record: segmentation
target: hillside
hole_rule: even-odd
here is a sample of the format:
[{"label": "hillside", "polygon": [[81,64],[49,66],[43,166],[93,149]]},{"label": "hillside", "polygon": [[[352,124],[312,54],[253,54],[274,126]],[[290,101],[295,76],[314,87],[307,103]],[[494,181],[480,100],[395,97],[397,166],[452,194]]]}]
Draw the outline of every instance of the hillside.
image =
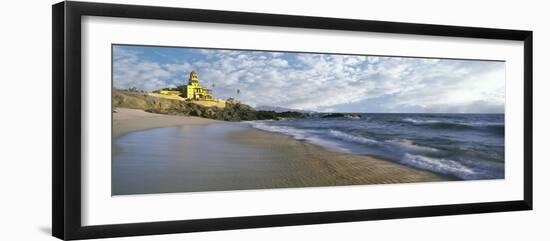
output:
[{"label": "hillside", "polygon": [[148,112],[163,114],[176,115],[197,116],[212,119],[230,121],[259,120],[286,118],[299,118],[304,117],[303,113],[289,111],[280,113],[272,111],[259,111],[247,105],[240,103],[226,103],[225,108],[211,107],[207,107],[186,101],[175,100],[151,96],[146,93],[123,90],[113,89],[113,107],[117,107],[137,109],[141,109]]}]

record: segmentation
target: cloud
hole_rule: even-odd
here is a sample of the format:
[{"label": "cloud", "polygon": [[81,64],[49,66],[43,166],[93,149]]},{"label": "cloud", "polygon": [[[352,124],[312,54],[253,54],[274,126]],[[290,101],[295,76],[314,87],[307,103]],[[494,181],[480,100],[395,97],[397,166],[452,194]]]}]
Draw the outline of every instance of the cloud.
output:
[{"label": "cloud", "polygon": [[113,81],[114,87],[121,88],[129,88],[134,87],[142,90],[151,91],[167,87],[174,87],[183,84],[187,82],[186,77],[194,68],[190,64],[185,62],[177,63],[170,63],[162,64],[158,62],[144,59],[138,51],[132,51],[131,48],[115,46],[113,50]]},{"label": "cloud", "polygon": [[[135,87],[149,91],[173,85],[185,84],[188,73],[192,70],[197,70],[202,84],[210,87],[215,84],[214,95],[219,98],[235,97],[252,106],[259,106],[263,105],[312,110],[333,110],[355,108],[361,109],[359,104],[363,102],[367,106],[373,106],[376,102],[376,110],[387,112],[502,112],[504,108],[504,87],[505,81],[504,62],[389,57],[293,53],[199,49],[189,49],[172,58],[178,60],[167,62],[163,59],[150,57],[144,48],[134,51],[131,47],[123,46],[113,51],[114,85],[120,88]],[[374,100],[386,100],[381,103]],[[237,97],[237,89],[241,90]]]}]

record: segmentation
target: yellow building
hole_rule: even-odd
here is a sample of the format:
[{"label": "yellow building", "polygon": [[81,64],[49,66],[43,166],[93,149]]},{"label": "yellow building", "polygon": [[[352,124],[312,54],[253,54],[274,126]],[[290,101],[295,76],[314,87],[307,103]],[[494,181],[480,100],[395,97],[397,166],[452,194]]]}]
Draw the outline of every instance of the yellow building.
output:
[{"label": "yellow building", "polygon": [[204,87],[199,84],[199,81],[197,72],[193,71],[190,74],[190,76],[188,81],[188,85],[181,86],[178,88],[182,91],[181,96],[184,98],[191,100],[213,100],[213,96],[211,90]]}]

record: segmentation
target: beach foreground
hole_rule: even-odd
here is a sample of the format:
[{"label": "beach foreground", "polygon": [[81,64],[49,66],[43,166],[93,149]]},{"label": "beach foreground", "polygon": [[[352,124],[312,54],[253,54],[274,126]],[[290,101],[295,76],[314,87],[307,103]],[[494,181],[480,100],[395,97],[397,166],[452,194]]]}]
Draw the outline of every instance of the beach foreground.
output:
[{"label": "beach foreground", "polygon": [[286,135],[268,132],[252,128],[246,123],[225,122],[193,117],[159,115],[136,110],[117,108],[113,116],[113,146],[119,151],[113,152],[112,195],[167,193],[178,192],[217,191],[255,189],[332,186],[367,184],[408,183],[453,180],[447,177],[373,157],[336,152],[305,141],[296,140]]}]

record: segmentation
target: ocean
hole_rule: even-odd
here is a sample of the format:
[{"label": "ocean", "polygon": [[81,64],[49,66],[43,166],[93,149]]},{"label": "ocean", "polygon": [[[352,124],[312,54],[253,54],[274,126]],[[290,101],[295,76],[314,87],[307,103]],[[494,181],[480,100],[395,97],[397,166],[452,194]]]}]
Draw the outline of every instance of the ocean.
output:
[{"label": "ocean", "polygon": [[504,114],[385,114],[373,113],[371,114],[352,114],[341,117],[327,118],[320,114],[315,114],[308,118],[300,119],[290,119],[275,121],[254,121],[248,122],[252,127],[267,131],[280,133],[291,136],[296,139],[308,141],[331,150],[361,155],[369,155],[400,163],[409,166],[465,180],[494,179],[504,179]]}]

